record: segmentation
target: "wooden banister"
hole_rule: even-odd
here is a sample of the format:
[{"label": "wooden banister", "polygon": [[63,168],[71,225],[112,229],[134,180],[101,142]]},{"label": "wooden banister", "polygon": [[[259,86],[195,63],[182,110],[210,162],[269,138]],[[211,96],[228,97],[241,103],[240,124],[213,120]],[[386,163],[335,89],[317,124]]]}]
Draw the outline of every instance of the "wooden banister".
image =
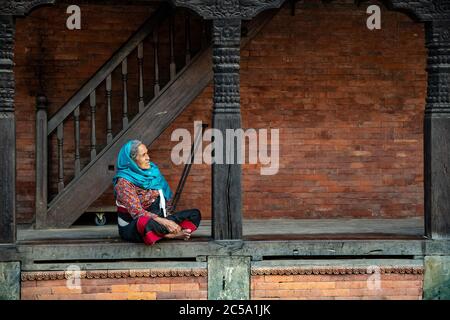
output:
[{"label": "wooden banister", "polygon": [[36,130],[35,157],[36,167],[35,174],[36,188],[35,200],[36,222],[37,227],[39,228],[45,225],[47,213],[48,190],[47,169],[48,164],[47,159],[47,115],[48,102],[46,96],[41,95],[36,98]]},{"label": "wooden banister", "polygon": [[52,116],[48,122],[48,130],[47,134],[49,135],[86,99],[90,94],[94,90],[108,77],[136,47],[149,35],[153,32],[154,28],[164,21],[171,10],[170,5],[163,3],[145,22],[111,57],[66,103]]}]

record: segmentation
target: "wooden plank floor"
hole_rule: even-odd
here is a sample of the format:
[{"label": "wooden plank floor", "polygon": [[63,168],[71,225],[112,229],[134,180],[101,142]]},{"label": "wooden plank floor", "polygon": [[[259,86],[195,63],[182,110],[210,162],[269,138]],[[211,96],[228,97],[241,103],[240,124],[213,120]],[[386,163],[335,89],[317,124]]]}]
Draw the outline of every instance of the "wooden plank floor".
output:
[{"label": "wooden plank floor", "polygon": [[[244,220],[243,227],[244,240],[290,240],[315,239],[319,240],[326,239],[414,239],[423,239],[424,229],[423,218],[406,218],[402,219],[275,219],[253,220]],[[116,225],[108,225],[104,226],[76,226],[66,229],[56,229],[36,230],[18,226],[17,237],[19,243],[43,243],[88,242],[121,242]],[[208,241],[211,237],[211,220],[204,220],[197,231],[193,235],[191,241]]]}]

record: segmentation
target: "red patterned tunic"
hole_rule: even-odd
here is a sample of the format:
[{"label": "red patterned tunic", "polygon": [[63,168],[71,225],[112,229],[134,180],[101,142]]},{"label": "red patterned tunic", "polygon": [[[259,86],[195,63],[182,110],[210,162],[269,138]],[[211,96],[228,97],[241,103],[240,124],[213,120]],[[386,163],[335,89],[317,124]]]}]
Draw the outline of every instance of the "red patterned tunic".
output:
[{"label": "red patterned tunic", "polygon": [[119,178],[114,188],[116,194],[116,198],[117,204],[122,206],[126,208],[128,212],[133,218],[137,218],[141,216],[148,216],[152,219],[159,216],[157,215],[145,210],[144,208],[147,208],[158,198],[159,194],[158,190],[148,190],[142,189],[136,186],[127,180],[122,178]]}]

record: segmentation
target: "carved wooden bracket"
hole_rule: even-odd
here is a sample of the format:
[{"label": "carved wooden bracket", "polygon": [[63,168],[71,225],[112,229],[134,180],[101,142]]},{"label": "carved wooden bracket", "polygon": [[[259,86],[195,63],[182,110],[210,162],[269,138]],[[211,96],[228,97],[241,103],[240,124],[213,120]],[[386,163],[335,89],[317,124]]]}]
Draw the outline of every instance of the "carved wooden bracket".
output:
[{"label": "carved wooden bracket", "polygon": [[169,0],[176,6],[185,7],[191,9],[196,12],[205,19],[250,19],[254,17],[259,13],[265,10],[273,8],[278,8],[285,0]]},{"label": "carved wooden bracket", "polygon": [[21,16],[26,15],[33,9],[39,6],[49,4],[54,4],[56,0],[4,0],[5,3],[0,7],[0,15],[4,15]]},{"label": "carved wooden bracket", "polygon": [[429,21],[444,20],[450,21],[450,0],[417,0],[413,1],[409,0],[387,0],[388,4],[390,4],[391,9],[403,11],[410,13],[416,17],[423,22]]}]

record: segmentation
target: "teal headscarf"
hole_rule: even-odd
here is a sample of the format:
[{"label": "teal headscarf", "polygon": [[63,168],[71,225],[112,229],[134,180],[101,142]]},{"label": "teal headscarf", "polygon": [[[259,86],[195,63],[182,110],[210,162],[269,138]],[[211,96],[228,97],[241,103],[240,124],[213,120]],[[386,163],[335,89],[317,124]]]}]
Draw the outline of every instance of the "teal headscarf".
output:
[{"label": "teal headscarf", "polygon": [[165,200],[170,200],[172,196],[172,192],[167,182],[156,165],[152,162],[150,162],[150,169],[141,169],[131,157],[131,146],[134,140],[130,140],[120,150],[116,163],[117,172],[113,179],[113,185],[116,185],[118,178],[123,178],[137,186],[143,189],[156,189],[154,190],[162,189]]}]

